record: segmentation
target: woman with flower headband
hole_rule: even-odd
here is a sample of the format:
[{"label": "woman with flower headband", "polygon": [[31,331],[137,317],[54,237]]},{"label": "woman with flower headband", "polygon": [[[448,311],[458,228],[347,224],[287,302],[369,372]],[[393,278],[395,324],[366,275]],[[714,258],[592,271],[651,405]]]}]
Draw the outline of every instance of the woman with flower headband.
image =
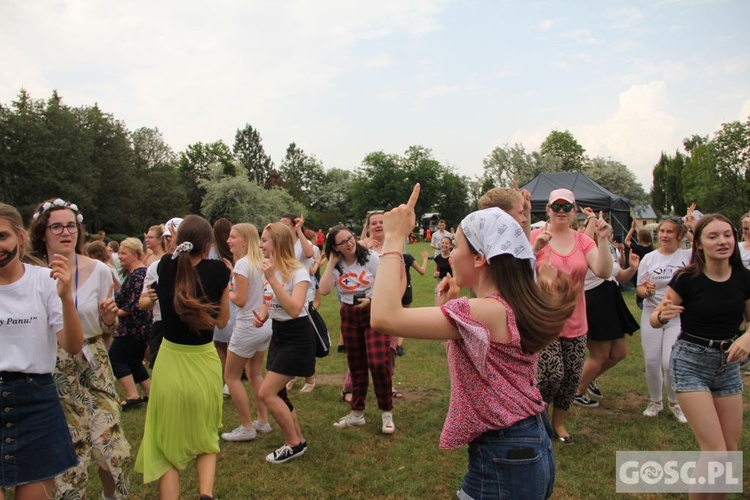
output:
[{"label": "woman with flower headband", "polygon": [[[388,335],[447,341],[447,356],[451,382],[450,405],[440,439],[440,449],[454,449],[469,444],[468,470],[458,493],[458,498],[546,498],[552,494],[555,474],[554,455],[541,415],[546,407],[536,384],[537,352],[556,338],[560,328],[573,311],[579,288],[572,285],[569,277],[560,275],[548,265],[541,266],[539,285],[535,282],[533,252],[521,226],[508,214],[495,207],[471,213],[460,223],[452,256],[455,276],[443,280],[440,296],[446,301],[441,307],[402,308],[399,298],[404,279],[402,256],[404,238],[413,228],[415,219],[414,208],[420,191],[417,184],[407,204],[395,208],[385,215],[385,240],[373,297],[371,322],[374,327]],[[470,287],[476,298],[457,298],[459,287]]]},{"label": "woman with flower headband", "polygon": [[115,387],[115,380],[104,337],[114,332],[117,327],[117,308],[113,298],[114,281],[111,270],[103,263],[82,255],[83,241],[83,217],[75,204],[57,198],[41,203],[33,215],[29,230],[32,250],[44,262],[49,262],[56,254],[65,256],[71,265],[73,276],[71,287],[77,312],[83,328],[84,346],[81,352],[74,355],[59,348],[54,378],[80,465],[55,479],[56,496],[71,495],[85,495],[88,478],[88,466],[94,459],[98,464],[104,497],[126,496],[128,491],[126,470],[130,463],[130,447],[122,431],[119,399]]},{"label": "woman with flower headband", "polygon": [[[576,216],[577,207],[574,194],[569,189],[555,189],[550,194],[547,206],[549,221],[544,227],[531,232],[530,241],[537,256],[537,266],[548,258],[555,268],[571,276],[572,281],[582,287],[588,270],[592,270],[597,277],[604,279],[611,277],[613,258],[609,250],[609,236],[611,229],[601,215],[597,218],[593,212],[587,213],[586,224],[594,224],[598,240],[596,244],[590,237],[571,228]],[[540,352],[538,374],[540,390],[546,402],[553,405],[551,424],[554,438],[567,444],[573,443],[573,438],[565,427],[568,412],[574,400],[585,359],[587,326],[585,296],[582,292],[576,299],[576,307],[572,315],[564,325],[557,340]]]},{"label": "woman with flower headband", "polygon": [[687,420],[678,402],[669,371],[669,363],[672,347],[678,338],[681,328],[679,316],[656,326],[652,327],[649,321],[651,315],[663,298],[669,284],[677,270],[689,263],[691,250],[681,248],[681,242],[686,233],[686,227],[681,218],[677,216],[668,216],[661,221],[657,230],[660,247],[646,255],[641,261],[638,268],[637,287],[637,295],[644,299],[640,325],[642,346],[645,364],[645,372],[649,395],[649,403],[643,413],[644,417],[656,418],[663,409],[663,388],[666,387],[669,408],[676,419],[685,424]]},{"label": "woman with flower headband", "polygon": [[225,327],[229,318],[229,271],[223,262],[207,259],[212,239],[212,228],[206,220],[196,215],[188,215],[180,225],[176,237],[176,247],[172,255],[165,255],[158,264],[158,281],[151,287],[145,289],[140,301],[149,308],[159,301],[164,329],[164,337],[153,372],[153,378],[143,437],[134,469],[143,474],[144,484],[158,479],[160,499],[177,499],[180,495],[180,472],[195,459],[200,499],[212,499],[213,491],[223,405],[221,363],[213,343],[214,326]]}]

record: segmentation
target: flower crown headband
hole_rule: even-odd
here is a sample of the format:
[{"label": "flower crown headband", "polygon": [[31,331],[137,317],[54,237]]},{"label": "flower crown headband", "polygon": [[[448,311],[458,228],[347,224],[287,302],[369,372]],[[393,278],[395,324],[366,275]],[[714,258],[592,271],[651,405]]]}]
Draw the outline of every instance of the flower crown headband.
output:
[{"label": "flower crown headband", "polygon": [[79,224],[83,222],[83,216],[79,212],[79,210],[76,204],[64,201],[60,197],[50,202],[44,202],[40,210],[33,214],[33,219],[36,220],[43,214],[49,211],[53,208],[67,208],[73,211],[76,215],[76,220]]}]

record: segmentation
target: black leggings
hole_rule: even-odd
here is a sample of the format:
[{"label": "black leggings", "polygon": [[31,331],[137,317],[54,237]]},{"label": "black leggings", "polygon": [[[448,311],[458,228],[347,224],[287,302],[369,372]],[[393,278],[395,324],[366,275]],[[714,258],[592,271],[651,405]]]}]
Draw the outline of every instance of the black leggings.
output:
[{"label": "black leggings", "polygon": [[135,383],[139,383],[149,379],[149,374],[142,362],[144,358],[147,342],[133,336],[126,335],[114,338],[109,351],[109,355],[115,377],[119,380],[129,375],[133,376]]}]

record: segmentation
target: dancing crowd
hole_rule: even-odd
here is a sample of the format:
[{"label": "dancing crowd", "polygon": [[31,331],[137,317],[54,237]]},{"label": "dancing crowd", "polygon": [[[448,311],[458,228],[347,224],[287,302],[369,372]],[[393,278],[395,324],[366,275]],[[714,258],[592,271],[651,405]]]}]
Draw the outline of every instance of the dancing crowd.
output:
[{"label": "dancing crowd", "polygon": [[[635,221],[619,249],[603,213],[579,206],[570,189],[554,189],[549,195],[544,226],[532,231],[530,193],[519,189],[493,188],[479,200],[479,207],[448,233],[444,220],[430,237],[434,255],[423,252],[421,264],[405,251],[414,231],[418,184],[407,202],[391,210],[368,212],[360,239],[343,224],[317,233],[305,229],[303,214],[286,214],[260,230],[248,222],[215,221],[192,215],[149,227],[142,240],[131,237],[109,247],[96,236],[86,243],[82,212],[76,204],[58,197],[41,202],[25,223],[19,211],[0,202],[0,396],[2,440],[0,499],[13,487],[16,498],[85,498],[90,464],[97,464],[103,499],[126,498],[131,467],[148,483],[157,480],[161,499],[180,498],[180,472],[195,462],[200,499],[212,499],[220,441],[250,441],[277,425],[284,437],[281,446],[264,458],[270,464],[282,464],[303,456],[309,447],[289,392],[298,378],[306,380],[301,393],[314,391],[318,335],[315,320],[322,295],[335,293],[340,304],[341,340],[348,367],[341,395],[351,410],[332,424],[337,430],[366,425],[365,405],[371,377],[383,434],[395,433],[393,375],[404,337],[445,341],[451,400],[438,446],[448,450],[468,445],[468,469],[456,495],[460,498],[546,498],[552,495],[556,471],[552,442],[576,443],[565,424],[571,406],[596,407],[605,398],[599,380],[627,355],[626,338],[640,328],[648,398],[643,416],[653,418],[663,411],[663,391],[674,419],[691,427],[701,451],[737,451],[742,430],[742,363],[750,353],[750,212],[742,218],[742,241],[731,220],[719,214],[700,214],[692,206],[684,217],[666,216],[657,227],[658,248]],[[425,275],[428,260],[434,261],[435,307],[412,307],[411,268]],[[132,454],[121,420],[122,412],[145,406],[145,424],[139,449]],[[619,286],[634,279],[641,315],[640,322],[630,314]],[[221,434],[223,392],[236,408],[240,425]],[[241,379],[247,378],[251,399]]]}]

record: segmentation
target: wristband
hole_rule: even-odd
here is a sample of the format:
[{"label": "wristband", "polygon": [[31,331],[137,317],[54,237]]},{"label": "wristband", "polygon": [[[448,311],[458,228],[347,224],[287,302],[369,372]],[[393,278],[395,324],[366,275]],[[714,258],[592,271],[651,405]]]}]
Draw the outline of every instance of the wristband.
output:
[{"label": "wristband", "polygon": [[657,315],[657,320],[663,325],[667,323],[668,323],[669,319],[665,321],[662,317],[662,311],[659,311]]}]

